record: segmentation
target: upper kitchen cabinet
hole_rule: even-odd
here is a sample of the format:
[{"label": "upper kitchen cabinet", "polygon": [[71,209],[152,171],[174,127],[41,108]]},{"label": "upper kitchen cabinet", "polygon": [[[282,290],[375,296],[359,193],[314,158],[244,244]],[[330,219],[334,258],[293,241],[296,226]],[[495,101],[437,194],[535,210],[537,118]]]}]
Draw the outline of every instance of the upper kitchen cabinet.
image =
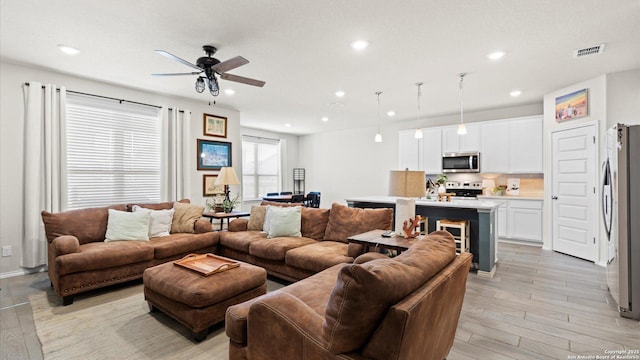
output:
[{"label": "upper kitchen cabinet", "polygon": [[442,139],[441,128],[437,127],[422,129],[423,137],[422,141],[423,151],[423,168],[427,174],[438,174],[442,173]]},{"label": "upper kitchen cabinet", "polygon": [[470,124],[466,124],[467,134],[463,135],[458,135],[457,132],[458,125],[442,127],[442,153],[473,152],[479,152],[481,149],[480,143],[481,139],[481,125],[474,123]]},{"label": "upper kitchen cabinet", "polygon": [[423,168],[420,162],[420,155],[422,151],[422,143],[421,139],[415,139],[415,130],[404,130],[398,132],[399,152],[399,162],[398,160],[399,169],[422,170]]},{"label": "upper kitchen cabinet", "polygon": [[484,173],[509,173],[509,127],[507,121],[492,121],[482,125],[481,140],[480,171]]},{"label": "upper kitchen cabinet", "polygon": [[543,124],[542,117],[537,116],[531,117],[508,120],[509,164],[509,173],[543,173]]}]

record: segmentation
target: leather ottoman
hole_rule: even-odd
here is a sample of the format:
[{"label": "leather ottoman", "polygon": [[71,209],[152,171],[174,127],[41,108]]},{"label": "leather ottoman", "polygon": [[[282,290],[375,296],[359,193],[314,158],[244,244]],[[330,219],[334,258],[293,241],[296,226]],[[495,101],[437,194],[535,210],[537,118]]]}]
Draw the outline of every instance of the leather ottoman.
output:
[{"label": "leather ottoman", "polygon": [[265,269],[249,264],[240,262],[240,266],[226,271],[206,276],[174,264],[172,261],[145,270],[143,274],[144,291],[145,299],[148,303],[150,311],[160,310],[184,325],[192,332],[194,340],[200,341],[207,337],[209,327],[225,319],[225,312],[228,307],[251,299],[266,293],[266,273]]}]

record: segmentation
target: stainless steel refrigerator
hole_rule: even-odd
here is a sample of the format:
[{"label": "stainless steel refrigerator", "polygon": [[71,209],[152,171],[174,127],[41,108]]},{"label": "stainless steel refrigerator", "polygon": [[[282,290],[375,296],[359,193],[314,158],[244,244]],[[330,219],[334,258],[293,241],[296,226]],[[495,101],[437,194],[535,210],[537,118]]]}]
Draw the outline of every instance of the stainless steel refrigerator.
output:
[{"label": "stainless steel refrigerator", "polygon": [[607,131],[607,159],[603,165],[602,198],[602,209],[605,226],[608,237],[607,283],[612,296],[617,303],[621,316],[634,319],[640,319],[640,125],[630,126],[618,124]]}]

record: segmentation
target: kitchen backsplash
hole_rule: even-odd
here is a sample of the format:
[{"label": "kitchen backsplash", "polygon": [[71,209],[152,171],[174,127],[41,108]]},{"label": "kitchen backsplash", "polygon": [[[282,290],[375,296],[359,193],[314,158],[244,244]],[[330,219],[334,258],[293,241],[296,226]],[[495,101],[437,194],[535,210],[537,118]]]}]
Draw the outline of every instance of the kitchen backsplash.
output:
[{"label": "kitchen backsplash", "polygon": [[[456,182],[480,182],[484,179],[493,179],[496,185],[507,185],[507,179],[512,178],[516,178],[520,179],[520,187],[519,196],[524,197],[544,197],[544,179],[542,174],[481,174],[463,173],[461,174],[448,174],[448,180]],[[426,175],[434,181],[437,179],[437,175]]]}]

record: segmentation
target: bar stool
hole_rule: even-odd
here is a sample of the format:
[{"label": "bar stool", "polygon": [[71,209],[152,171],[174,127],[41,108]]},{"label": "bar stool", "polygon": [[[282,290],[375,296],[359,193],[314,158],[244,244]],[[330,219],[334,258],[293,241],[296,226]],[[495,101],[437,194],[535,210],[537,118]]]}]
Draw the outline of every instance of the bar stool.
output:
[{"label": "bar stool", "polygon": [[447,231],[451,233],[448,229],[450,228],[459,230],[452,234],[455,240],[456,246],[456,251],[458,254],[470,251],[469,250],[470,236],[470,222],[467,220],[463,220],[441,219],[436,222],[436,230],[442,230]]}]

